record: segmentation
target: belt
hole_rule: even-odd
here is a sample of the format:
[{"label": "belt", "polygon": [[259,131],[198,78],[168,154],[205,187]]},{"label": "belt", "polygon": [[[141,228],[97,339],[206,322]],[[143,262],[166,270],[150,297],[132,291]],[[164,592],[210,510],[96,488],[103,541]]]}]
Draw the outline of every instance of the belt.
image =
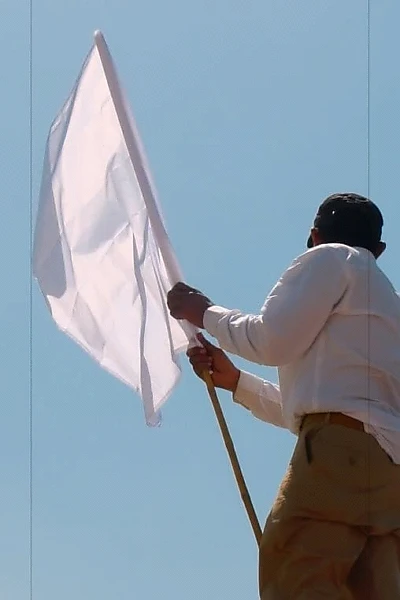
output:
[{"label": "belt", "polygon": [[300,430],[301,431],[305,425],[310,423],[317,424],[321,424],[326,423],[335,424],[339,425],[356,430],[360,431],[364,431],[364,424],[360,421],[354,418],[339,412],[328,412],[326,413],[314,413],[306,414],[303,418],[301,423]]}]

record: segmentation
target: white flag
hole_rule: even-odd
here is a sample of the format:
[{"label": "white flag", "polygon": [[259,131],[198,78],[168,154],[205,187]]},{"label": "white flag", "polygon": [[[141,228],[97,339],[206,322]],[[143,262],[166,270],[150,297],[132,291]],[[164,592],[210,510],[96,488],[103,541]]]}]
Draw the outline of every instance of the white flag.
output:
[{"label": "white flag", "polygon": [[159,423],[159,409],[169,396],[180,376],[177,354],[186,349],[196,330],[187,324],[180,324],[169,316],[166,301],[166,293],[182,277],[163,224],[144,154],[133,119],[120,87],[108,49],[102,35],[96,32],[94,45],[84,64],[79,77],[66,103],[52,124],[47,143],[36,228],[33,262],[34,272],[53,318],[60,329],[71,337],[105,369],[137,391],[143,399],[147,424]]}]

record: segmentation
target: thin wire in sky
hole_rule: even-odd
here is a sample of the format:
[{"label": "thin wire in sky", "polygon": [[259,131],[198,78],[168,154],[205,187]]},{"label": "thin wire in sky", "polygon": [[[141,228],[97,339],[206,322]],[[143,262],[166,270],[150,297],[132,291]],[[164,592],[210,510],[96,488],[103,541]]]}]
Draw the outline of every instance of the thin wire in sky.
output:
[{"label": "thin wire in sky", "polygon": [[[366,93],[367,107],[367,147],[366,151],[367,183],[367,198],[370,198],[370,133],[371,117],[370,94],[371,48],[371,7],[370,0],[366,0],[367,10],[367,55],[366,59],[367,63],[367,88]],[[367,394],[367,417],[369,427],[370,425],[370,412],[371,404],[370,389],[371,363],[370,359],[371,345],[371,317],[369,309],[368,311],[367,318],[367,384],[366,388]],[[368,264],[367,275],[367,293],[368,309],[371,305],[370,286],[371,265]],[[368,467],[367,471],[368,475],[368,489],[370,489],[371,478],[370,459],[370,446],[367,441],[367,459]],[[367,493],[367,514],[370,515],[370,493]],[[368,252],[368,262],[375,260]]]},{"label": "thin wire in sky", "polygon": [[29,7],[29,263],[30,267],[28,277],[29,275],[29,594],[30,600],[33,600],[33,310],[32,257],[33,233],[33,0],[30,0]]},{"label": "thin wire in sky", "polygon": [[[367,154],[366,158],[367,164],[367,197],[370,198],[370,135],[371,117],[370,94],[370,81],[371,59],[371,27],[370,0],[366,0],[367,4],[367,141]],[[368,378],[367,387],[368,409],[368,421],[369,423],[370,399],[370,372],[369,374],[370,366],[370,316],[367,320],[368,326],[367,336],[368,350]],[[368,304],[370,306],[370,269],[368,269],[367,282]]]},{"label": "thin wire in sky", "polygon": [[370,127],[371,121],[370,98],[370,83],[371,61],[371,7],[370,0],[367,0],[367,190],[368,198],[370,195]]}]

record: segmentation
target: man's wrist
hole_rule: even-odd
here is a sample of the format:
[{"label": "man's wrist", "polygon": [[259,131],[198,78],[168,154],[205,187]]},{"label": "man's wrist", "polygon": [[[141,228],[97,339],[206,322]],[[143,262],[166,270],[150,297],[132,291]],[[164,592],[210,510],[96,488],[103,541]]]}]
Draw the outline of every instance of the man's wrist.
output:
[{"label": "man's wrist", "polygon": [[230,390],[234,396],[237,390],[240,378],[241,373],[240,369],[235,368],[235,375],[232,381],[232,385],[230,389]]}]

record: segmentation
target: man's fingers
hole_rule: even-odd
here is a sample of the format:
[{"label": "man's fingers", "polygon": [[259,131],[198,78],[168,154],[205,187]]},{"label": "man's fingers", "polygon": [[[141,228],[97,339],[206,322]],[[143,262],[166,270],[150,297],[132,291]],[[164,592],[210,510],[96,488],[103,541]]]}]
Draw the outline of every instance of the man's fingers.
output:
[{"label": "man's fingers", "polygon": [[190,362],[193,366],[198,365],[205,365],[210,364],[212,363],[212,359],[209,355],[205,355],[195,354],[197,355],[192,355],[188,357]]},{"label": "man's fingers", "polygon": [[167,297],[167,304],[171,314],[174,318],[178,318],[181,312],[190,289],[185,283],[179,282],[168,292]]},{"label": "man's fingers", "polygon": [[186,353],[189,358],[191,357],[195,357],[199,355],[205,356],[206,354],[207,356],[207,351],[205,348],[197,346],[194,347],[190,348],[189,348]]},{"label": "man's fingers", "polygon": [[172,316],[176,318],[178,316],[182,309],[182,299],[179,297],[174,293],[169,293],[167,299],[167,304],[169,309]]},{"label": "man's fingers", "polygon": [[173,290],[178,290],[182,289],[187,288],[187,285],[183,282],[177,282],[172,289]]},{"label": "man's fingers", "polygon": [[175,289],[179,289],[186,290],[194,289],[193,287],[183,282],[178,282],[174,287]]},{"label": "man's fingers", "polygon": [[195,346],[189,349],[186,354],[190,357],[194,357],[200,355],[207,355],[211,356],[215,351],[220,350],[205,339],[203,335],[200,333],[196,336],[202,345],[201,347]]},{"label": "man's fingers", "polygon": [[174,285],[174,286],[170,292],[175,293],[182,293],[186,292],[186,293],[191,290],[193,290],[195,289],[182,282],[178,282],[178,283]]},{"label": "man's fingers", "polygon": [[195,370],[197,372],[201,372],[207,369],[208,370],[212,365],[212,360],[210,357],[197,355],[198,356],[193,356],[189,358],[190,363]]},{"label": "man's fingers", "polygon": [[168,296],[183,296],[189,294],[195,293],[197,294],[201,294],[201,292],[197,289],[182,282],[178,282],[178,283],[174,285],[172,289],[168,292]]},{"label": "man's fingers", "polygon": [[176,319],[180,319],[180,307],[178,306],[169,306],[171,316]]}]

